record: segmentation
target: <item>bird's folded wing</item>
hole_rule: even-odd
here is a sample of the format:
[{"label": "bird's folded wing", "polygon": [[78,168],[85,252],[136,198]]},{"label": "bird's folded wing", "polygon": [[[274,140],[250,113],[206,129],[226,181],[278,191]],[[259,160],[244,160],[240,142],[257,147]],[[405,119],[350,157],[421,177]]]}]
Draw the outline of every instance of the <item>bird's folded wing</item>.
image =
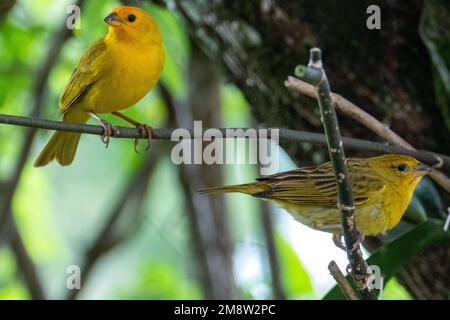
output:
[{"label": "bird's folded wing", "polygon": [[[264,193],[261,197],[285,201],[294,205],[336,207],[338,196],[335,175],[330,163],[317,167],[307,167],[277,174],[260,179],[258,180],[270,186],[270,191]],[[356,205],[361,205],[367,202],[384,189],[384,185],[381,180],[376,177],[368,174],[363,176],[354,174],[350,171],[352,183],[352,189],[355,202]]]},{"label": "bird's folded wing", "polygon": [[104,62],[103,56],[106,51],[106,45],[103,40],[99,40],[91,46],[81,58],[78,65],[74,71],[66,88],[60,100],[61,115],[65,113],[78,101],[86,94],[89,89],[99,78],[104,65],[103,60]]}]

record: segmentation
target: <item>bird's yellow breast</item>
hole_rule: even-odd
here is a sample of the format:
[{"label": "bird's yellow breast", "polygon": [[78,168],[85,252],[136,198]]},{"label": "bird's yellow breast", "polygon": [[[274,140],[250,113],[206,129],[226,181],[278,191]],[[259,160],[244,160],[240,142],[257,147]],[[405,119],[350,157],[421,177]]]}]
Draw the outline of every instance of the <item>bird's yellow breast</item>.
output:
[{"label": "bird's yellow breast", "polygon": [[103,68],[104,73],[95,85],[96,90],[92,90],[86,98],[87,101],[86,106],[96,113],[109,113],[121,110],[132,106],[145,96],[157,82],[161,74],[164,63],[164,52],[161,44],[155,43],[144,47],[131,44],[120,44],[116,43],[113,45],[107,43],[106,56],[109,60],[108,64],[112,67],[107,68]]}]

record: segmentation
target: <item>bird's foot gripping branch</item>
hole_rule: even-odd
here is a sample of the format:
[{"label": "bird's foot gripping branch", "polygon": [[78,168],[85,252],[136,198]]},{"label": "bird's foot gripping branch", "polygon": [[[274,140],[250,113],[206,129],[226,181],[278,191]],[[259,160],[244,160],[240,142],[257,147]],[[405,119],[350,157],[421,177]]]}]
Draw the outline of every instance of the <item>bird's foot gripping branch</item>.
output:
[{"label": "bird's foot gripping branch", "polygon": [[352,186],[346,162],[342,139],[333,101],[331,97],[331,93],[330,86],[323,67],[320,48],[313,48],[310,52],[310,60],[307,67],[303,69],[302,79],[307,82],[315,86],[317,90],[317,98],[320,109],[322,121],[326,137],[329,152],[335,175],[338,192],[338,201],[337,205],[341,211],[342,225],[342,233],[344,237],[345,245],[349,262],[351,267],[351,272],[357,288],[363,299],[376,299],[375,293],[367,286],[370,276],[367,263],[363,258],[359,243],[359,233],[355,221],[355,205],[352,190]]}]

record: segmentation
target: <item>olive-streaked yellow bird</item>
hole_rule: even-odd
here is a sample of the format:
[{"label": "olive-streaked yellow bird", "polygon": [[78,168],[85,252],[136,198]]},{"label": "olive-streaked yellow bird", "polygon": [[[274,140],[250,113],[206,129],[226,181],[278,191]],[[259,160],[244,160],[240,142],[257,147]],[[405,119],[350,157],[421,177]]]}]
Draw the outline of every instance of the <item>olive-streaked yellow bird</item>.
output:
[{"label": "olive-streaked yellow bird", "polygon": [[[430,172],[430,167],[409,156],[392,154],[368,158],[348,158],[347,164],[352,183],[352,188],[355,204],[355,219],[358,230],[364,235],[374,235],[382,233],[396,226],[406,210],[415,189],[423,176]],[[331,162],[318,166],[306,167],[261,178],[253,183],[210,188],[199,191],[203,193],[220,193],[237,192],[272,201],[292,214],[294,218],[303,224],[317,230],[334,233],[333,239],[338,245],[341,234],[341,214],[338,208],[338,196],[335,176]]]}]

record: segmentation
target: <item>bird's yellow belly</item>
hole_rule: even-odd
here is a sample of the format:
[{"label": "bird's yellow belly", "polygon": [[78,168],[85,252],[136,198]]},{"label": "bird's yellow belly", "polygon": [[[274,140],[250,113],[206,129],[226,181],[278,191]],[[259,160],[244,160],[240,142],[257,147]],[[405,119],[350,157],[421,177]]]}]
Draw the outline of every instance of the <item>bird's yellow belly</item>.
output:
[{"label": "bird's yellow belly", "polygon": [[[163,58],[153,58],[161,55],[149,55],[142,57],[135,57],[135,59],[142,60],[138,63],[128,64],[123,64],[117,63],[111,71],[111,76],[101,78],[95,85],[97,90],[91,90],[92,93],[86,97],[87,103],[87,108],[97,113],[109,113],[114,112],[131,107],[144,97],[153,87],[158,80],[161,74],[163,66]],[[144,68],[141,66],[152,66],[149,68]]]},{"label": "bird's yellow belly", "polygon": [[[281,203],[277,203],[291,213],[296,220],[307,226],[317,230],[334,233],[341,233],[341,211],[337,208],[305,207],[301,209]],[[393,219],[391,212],[385,212],[381,203],[376,203],[374,204],[364,205],[356,207],[355,216],[356,225],[361,232],[365,235],[373,235],[385,232],[396,225],[401,217],[404,211]]]}]

